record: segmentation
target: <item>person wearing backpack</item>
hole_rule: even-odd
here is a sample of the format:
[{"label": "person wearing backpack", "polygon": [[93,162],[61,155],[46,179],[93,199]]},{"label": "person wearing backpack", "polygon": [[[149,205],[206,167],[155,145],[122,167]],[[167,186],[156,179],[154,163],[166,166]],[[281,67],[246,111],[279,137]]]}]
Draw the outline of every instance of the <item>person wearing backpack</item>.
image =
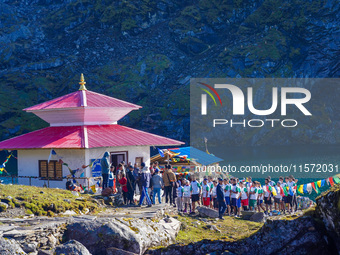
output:
[{"label": "person wearing backpack", "polygon": [[173,190],[174,182],[176,181],[176,177],[171,168],[171,165],[167,165],[165,170],[163,174],[164,190],[166,199],[166,203],[170,202],[170,204],[173,204]]}]

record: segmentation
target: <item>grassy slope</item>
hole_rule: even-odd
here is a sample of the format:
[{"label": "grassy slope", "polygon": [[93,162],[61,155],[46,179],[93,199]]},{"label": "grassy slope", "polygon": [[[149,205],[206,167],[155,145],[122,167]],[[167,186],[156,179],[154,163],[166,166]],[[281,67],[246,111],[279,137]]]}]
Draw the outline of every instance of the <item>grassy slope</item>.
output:
[{"label": "grassy slope", "polygon": [[[0,199],[6,199],[9,195],[13,198],[8,203],[12,208],[16,207],[20,207],[25,209],[27,214],[44,215],[52,216],[56,213],[61,213],[67,210],[72,210],[77,213],[84,212],[88,208],[93,214],[99,210],[98,204],[92,199],[90,195],[80,195],[85,200],[76,200],[77,196],[72,195],[70,191],[58,189],[36,187],[32,186],[6,185],[0,185]],[[69,200],[69,202],[63,200]],[[45,193],[40,193],[42,191]]]},{"label": "grassy slope", "polygon": [[[188,244],[194,242],[198,242],[204,239],[213,240],[236,241],[243,239],[250,236],[259,230],[264,224],[255,222],[247,221],[226,216],[224,221],[216,221],[216,223],[199,221],[195,218],[182,216],[178,216],[178,220],[182,222],[183,224],[182,228],[177,237],[175,241],[179,244]],[[208,225],[215,225],[221,232],[216,231],[206,227]]]}]

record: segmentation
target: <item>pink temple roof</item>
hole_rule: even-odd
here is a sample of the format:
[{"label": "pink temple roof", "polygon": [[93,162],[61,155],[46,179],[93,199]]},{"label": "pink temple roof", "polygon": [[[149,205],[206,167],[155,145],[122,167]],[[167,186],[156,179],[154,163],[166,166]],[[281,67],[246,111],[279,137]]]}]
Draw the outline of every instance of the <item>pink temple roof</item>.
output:
[{"label": "pink temple roof", "polygon": [[34,111],[56,109],[74,108],[81,107],[109,107],[116,108],[114,107],[125,108],[129,108],[138,109],[142,107],[140,106],[111,97],[105,95],[90,91],[86,90],[80,90],[75,92],[59,97],[37,105],[26,108],[25,111]]},{"label": "pink temple roof", "polygon": [[142,145],[155,146],[179,145],[184,143],[176,140],[152,134],[127,127],[116,125],[109,125],[69,126],[65,127],[61,126],[57,127],[49,127],[16,137],[0,142],[0,149],[7,149],[11,150],[16,149],[33,149],[44,148],[48,149],[53,148],[71,148],[75,149],[103,147],[130,146]]}]

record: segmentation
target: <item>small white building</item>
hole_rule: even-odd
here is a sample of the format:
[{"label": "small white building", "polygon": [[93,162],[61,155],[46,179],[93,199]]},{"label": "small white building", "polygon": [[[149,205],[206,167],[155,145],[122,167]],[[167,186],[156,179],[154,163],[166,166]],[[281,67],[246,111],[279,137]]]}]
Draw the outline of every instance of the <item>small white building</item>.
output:
[{"label": "small white building", "polygon": [[[18,150],[18,176],[29,176],[37,178],[31,180],[31,185],[42,186],[49,178],[49,187],[55,187],[64,188],[66,180],[62,178],[70,174],[68,167],[63,162],[67,164],[71,170],[79,169],[83,177],[91,177],[95,174],[90,167],[82,168],[82,166],[90,164],[93,160],[100,159],[107,150],[110,154],[110,160],[115,166],[122,161],[134,163],[145,162],[148,166],[150,162],[150,146],[159,146],[182,145],[182,142],[119,125],[118,121],[132,110],[139,110],[140,106],[87,90],[83,75],[81,75],[80,87],[79,91],[24,109],[25,111],[33,113],[50,124],[49,127],[0,142],[0,149],[13,150]],[[62,161],[54,159],[47,162],[52,148]],[[17,183],[29,185],[29,178],[19,178]]]}]

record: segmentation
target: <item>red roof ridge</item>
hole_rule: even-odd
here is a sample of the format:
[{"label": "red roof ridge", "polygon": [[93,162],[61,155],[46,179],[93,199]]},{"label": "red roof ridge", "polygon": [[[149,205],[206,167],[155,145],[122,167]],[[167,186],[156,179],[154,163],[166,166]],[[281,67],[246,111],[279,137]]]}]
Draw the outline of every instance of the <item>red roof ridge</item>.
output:
[{"label": "red roof ridge", "polygon": [[[152,134],[150,133],[149,133],[145,131],[140,130],[125,126],[119,125],[120,124],[115,124],[115,125],[131,130],[139,132],[145,134]],[[160,135],[153,134],[152,135],[160,138],[164,138],[164,137]],[[178,141],[176,141],[180,144],[185,144],[184,142]],[[175,139],[167,138],[168,139],[174,140]]]},{"label": "red roof ridge", "polygon": [[82,108],[111,108],[120,107],[116,105],[122,103],[122,108],[130,108],[137,109],[142,108],[141,106],[112,97],[106,95],[91,91],[87,90],[80,90],[64,95],[30,107],[23,109],[25,111],[30,111],[53,110],[61,109]]},{"label": "red roof ridge", "polygon": [[105,97],[109,99],[115,99],[117,101],[121,102],[125,104],[128,104],[134,107],[138,108],[142,108],[143,107],[129,102],[127,102],[123,100],[112,97],[102,94],[92,91],[87,90],[84,92],[89,93],[90,93],[101,96],[101,97]]},{"label": "red roof ridge", "polygon": [[[41,109],[42,110],[47,107],[57,102],[59,102],[76,94],[79,94],[77,93],[82,91],[76,91],[71,93],[70,93],[63,96],[58,97],[47,101],[39,104],[37,104],[33,106],[28,107],[23,109],[25,111],[30,111],[32,107],[33,108],[37,108],[36,107],[44,104],[48,104],[50,103],[52,104],[48,105]],[[74,108],[76,108],[75,106]]]}]

